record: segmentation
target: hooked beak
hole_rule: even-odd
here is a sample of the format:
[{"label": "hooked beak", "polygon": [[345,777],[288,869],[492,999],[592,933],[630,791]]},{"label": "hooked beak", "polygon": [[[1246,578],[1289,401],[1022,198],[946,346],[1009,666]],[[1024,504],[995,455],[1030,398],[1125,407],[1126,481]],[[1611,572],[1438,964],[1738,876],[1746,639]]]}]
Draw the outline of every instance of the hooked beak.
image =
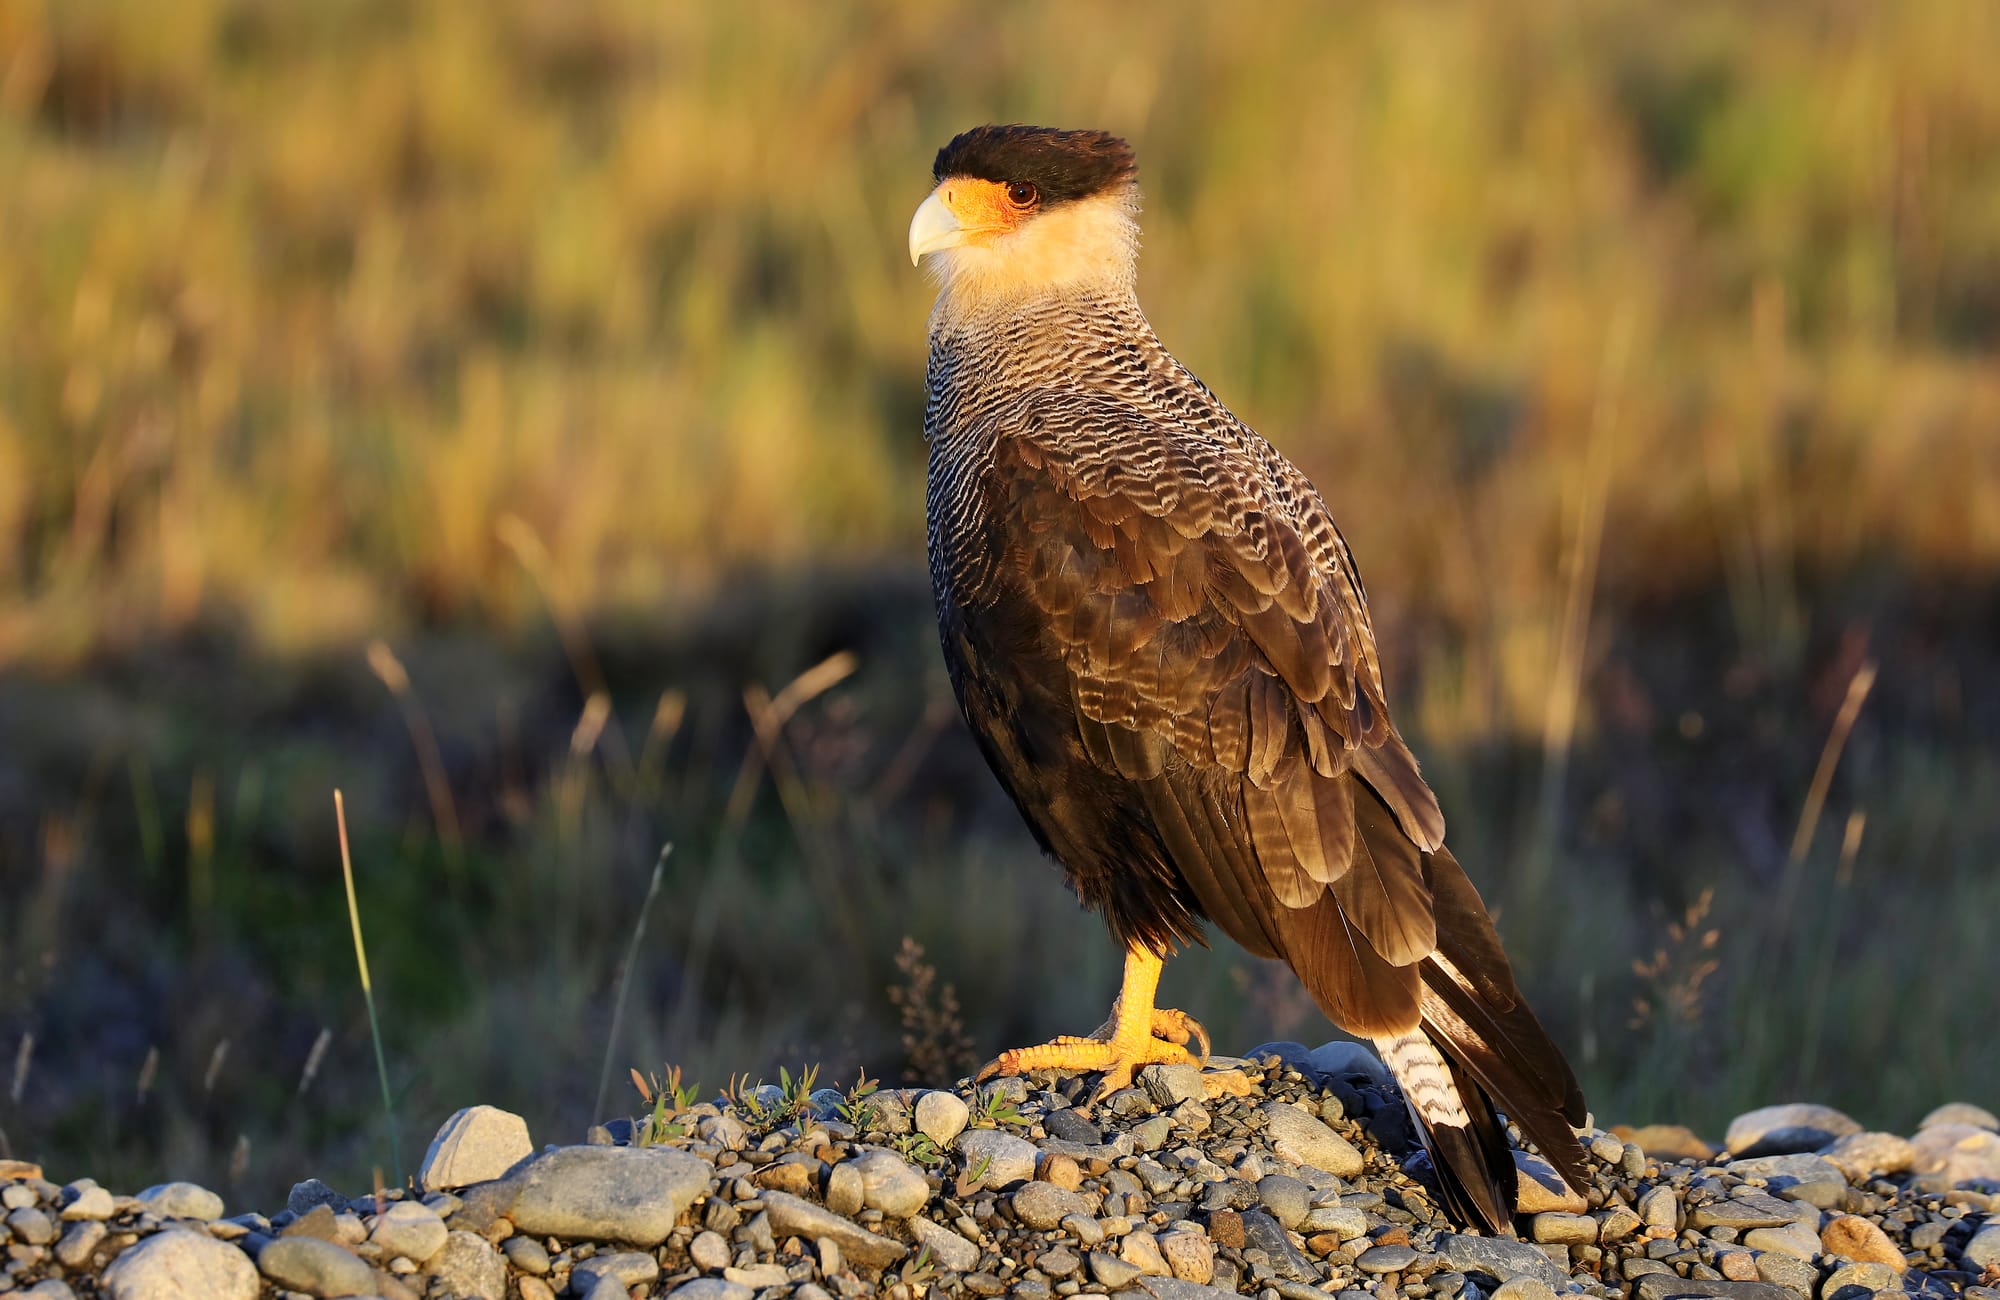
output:
[{"label": "hooked beak", "polygon": [[913,266],[918,265],[925,253],[960,245],[965,242],[967,233],[962,227],[958,218],[945,203],[942,186],[923,201],[913,216],[909,231],[909,249]]}]

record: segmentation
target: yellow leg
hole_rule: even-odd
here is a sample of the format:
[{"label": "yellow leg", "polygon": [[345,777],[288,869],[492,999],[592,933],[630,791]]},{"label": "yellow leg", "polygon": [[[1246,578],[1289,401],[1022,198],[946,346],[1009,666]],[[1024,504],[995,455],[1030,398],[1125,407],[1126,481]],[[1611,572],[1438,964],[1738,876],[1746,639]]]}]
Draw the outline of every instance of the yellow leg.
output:
[{"label": "yellow leg", "polygon": [[[1099,1098],[1130,1085],[1135,1069],[1146,1064],[1205,1064],[1210,1043],[1206,1031],[1195,1019],[1177,1010],[1156,1008],[1154,1003],[1164,959],[1146,947],[1136,945],[1127,950],[1121,991],[1110,1020],[1090,1037],[1063,1036],[1037,1046],[1006,1051],[978,1073],[979,1080],[1040,1070],[1103,1071],[1105,1075],[1094,1095]],[[1184,1047],[1191,1038],[1200,1041],[1199,1059]]]}]

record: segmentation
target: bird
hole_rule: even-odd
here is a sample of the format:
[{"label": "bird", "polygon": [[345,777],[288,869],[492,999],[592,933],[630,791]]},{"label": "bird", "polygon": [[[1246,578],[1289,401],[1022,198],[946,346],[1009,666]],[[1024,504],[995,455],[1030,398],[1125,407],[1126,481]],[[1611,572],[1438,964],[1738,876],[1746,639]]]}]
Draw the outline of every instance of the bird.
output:
[{"label": "bird", "polygon": [[1120,991],[1100,1030],[1001,1053],[978,1077],[1045,1071],[1101,1071],[1096,1097],[1129,1085],[1141,1066],[1206,1062],[1209,1036],[1190,1014],[1155,1005],[1163,961],[1216,928],[1251,954],[1285,962],[1333,1024],[1376,1045],[1415,1117],[1447,1210],[1462,1225],[1503,1233],[1517,1209],[1517,1171],[1497,1108],[1543,1153],[1574,1192],[1590,1185],[1576,1132],[1589,1118],[1573,1072],[1522,996],[1487,909],[1448,847],[1438,801],[1390,716],[1364,585],[1349,547],[1314,484],[1166,350],[1136,299],[1139,196],[1134,150],[1112,132],[990,123],[959,133],[935,154],[930,190],[910,220],[909,255],[936,280],[926,362],[927,552],[941,646],[959,707],[989,766],[1085,908],[1100,915],[1125,957]]}]

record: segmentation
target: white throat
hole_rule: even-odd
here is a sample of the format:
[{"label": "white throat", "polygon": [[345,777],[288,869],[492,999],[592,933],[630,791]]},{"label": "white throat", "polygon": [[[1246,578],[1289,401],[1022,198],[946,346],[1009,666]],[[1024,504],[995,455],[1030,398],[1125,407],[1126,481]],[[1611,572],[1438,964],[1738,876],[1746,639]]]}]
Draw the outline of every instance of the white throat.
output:
[{"label": "white throat", "polygon": [[1034,217],[1019,229],[986,242],[960,245],[925,254],[925,268],[940,285],[934,317],[947,319],[1005,309],[1031,298],[1097,293],[1129,294],[1134,291],[1139,243],[1137,187],[1127,185],[1115,191],[1059,205]]}]

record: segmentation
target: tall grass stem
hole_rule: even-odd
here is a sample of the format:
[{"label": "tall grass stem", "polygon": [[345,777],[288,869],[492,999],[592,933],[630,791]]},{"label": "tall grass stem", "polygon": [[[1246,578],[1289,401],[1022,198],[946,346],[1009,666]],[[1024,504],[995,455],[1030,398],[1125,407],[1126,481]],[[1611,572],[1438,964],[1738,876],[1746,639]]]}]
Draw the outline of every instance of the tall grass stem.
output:
[{"label": "tall grass stem", "polygon": [[620,976],[592,1114],[593,1123],[602,1116],[614,1058],[619,1040],[625,1009],[650,911],[662,884],[665,865],[673,849],[671,842],[663,845],[656,859],[647,890],[637,915]]},{"label": "tall grass stem", "polygon": [[369,1022],[389,1137],[393,1168],[398,1186],[404,1183],[403,1166],[400,1154],[399,1129],[372,987],[356,896],[342,791],[335,788],[334,799],[346,901],[361,986]]}]

